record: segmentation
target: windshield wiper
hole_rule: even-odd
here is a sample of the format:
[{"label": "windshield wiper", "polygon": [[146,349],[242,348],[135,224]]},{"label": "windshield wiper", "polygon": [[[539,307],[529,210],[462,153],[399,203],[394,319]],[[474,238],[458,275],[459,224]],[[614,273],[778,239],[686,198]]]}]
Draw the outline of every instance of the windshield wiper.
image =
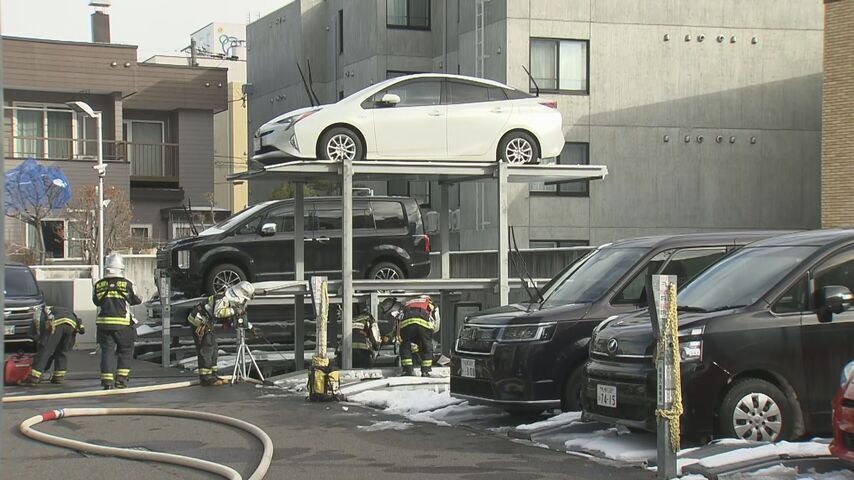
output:
[{"label": "windshield wiper", "polygon": [[708,310],[708,312],[715,312],[733,309],[741,308],[747,306],[745,305],[724,305],[726,306],[722,306],[712,309]]},{"label": "windshield wiper", "polygon": [[677,307],[677,311],[691,312],[704,313],[708,312],[708,310],[700,307],[697,307],[685,305],[678,305]]}]

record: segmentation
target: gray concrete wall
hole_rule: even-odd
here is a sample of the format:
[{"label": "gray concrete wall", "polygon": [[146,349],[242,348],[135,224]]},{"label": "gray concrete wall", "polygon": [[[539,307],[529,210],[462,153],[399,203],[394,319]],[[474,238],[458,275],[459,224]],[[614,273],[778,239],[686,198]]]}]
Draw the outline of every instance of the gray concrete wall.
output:
[{"label": "gray concrete wall", "polygon": [[207,195],[213,193],[213,169],[214,165],[213,126],[213,116],[211,111],[179,109],[177,113],[178,123],[179,165],[179,183],[185,193],[185,197],[191,200],[194,205],[208,205]]}]

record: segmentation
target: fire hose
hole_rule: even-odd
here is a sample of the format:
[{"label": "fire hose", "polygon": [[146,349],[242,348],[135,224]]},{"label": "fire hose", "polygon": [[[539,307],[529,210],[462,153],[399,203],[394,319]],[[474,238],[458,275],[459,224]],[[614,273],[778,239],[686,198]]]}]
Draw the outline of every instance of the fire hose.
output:
[{"label": "fire hose", "polygon": [[21,434],[37,441],[61,447],[100,455],[120,457],[135,460],[146,460],[172,464],[206,471],[231,480],[242,480],[242,476],[231,467],[196,458],[173,454],[99,445],[86,442],[59,437],[32,429],[36,424],[61,418],[88,416],[117,415],[141,415],[175,417],[215,422],[236,428],[254,435],[263,444],[263,453],[258,465],[248,480],[260,480],[264,478],[272,460],[273,448],[272,439],[262,430],[253,424],[234,418],[207,412],[161,408],[70,408],[49,411],[26,419],[20,425]]},{"label": "fire hose", "polygon": [[681,375],[678,330],[678,318],[676,297],[677,293],[675,284],[671,283],[667,285],[667,302],[668,308],[663,330],[659,336],[656,351],[656,360],[664,356],[665,362],[669,360],[674,384],[672,403],[669,409],[656,409],[655,413],[657,417],[662,417],[669,420],[669,433],[672,451],[678,452],[680,448],[680,418],[683,412],[681,389]]}]

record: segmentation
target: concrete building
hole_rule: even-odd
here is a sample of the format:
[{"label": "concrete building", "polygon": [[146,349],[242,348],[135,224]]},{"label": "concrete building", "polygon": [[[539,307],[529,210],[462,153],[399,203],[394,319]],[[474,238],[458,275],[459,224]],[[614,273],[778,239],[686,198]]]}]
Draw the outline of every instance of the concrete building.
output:
[{"label": "concrete building", "polygon": [[244,209],[247,205],[248,188],[245,182],[230,182],[226,180],[228,175],[246,170],[248,156],[246,131],[247,127],[247,105],[243,98],[243,86],[246,81],[245,25],[228,23],[214,22],[191,34],[190,45],[184,49],[185,55],[154,55],[143,63],[164,64],[223,68],[227,69],[227,109],[214,115],[214,198],[216,206],[234,212]]},{"label": "concrete building", "polygon": [[[96,163],[97,135],[94,121],[73,112],[64,102],[83,100],[104,116],[102,128],[107,187],[116,186],[128,193],[134,215],[131,227],[133,235],[163,241],[186,235],[190,224],[181,204],[191,202],[194,207],[207,205],[207,195],[213,191],[213,131],[214,113],[226,110],[226,70],[221,68],[177,66],[137,63],[137,46],[110,44],[108,40],[89,43],[3,37],[4,114],[3,129],[5,168],[11,170],[27,158],[33,158],[45,165],[61,167],[73,190],[97,183],[97,175],[92,167]],[[71,260],[79,255],[74,243],[75,228],[63,212],[57,212],[44,228],[50,258]],[[5,225],[6,246],[33,246],[34,236],[31,227],[8,218]],[[68,240],[55,232],[69,232]]]},{"label": "concrete building", "polygon": [[[604,181],[585,184],[517,186],[510,193],[510,219],[521,247],[599,244],[621,238],[647,234],[755,228],[783,229],[819,227],[822,38],[823,20],[821,4],[796,0],[774,0],[701,2],[686,0],[627,2],[620,0],[363,0],[297,0],[247,26],[250,133],[273,116],[309,103],[295,65],[311,62],[314,90],[325,104],[375,82],[401,74],[432,71],[482,76],[533,92],[522,66],[528,67],[538,81],[542,95],[556,98],[563,117],[566,148],[557,162],[607,164],[610,174]],[[496,201],[492,183],[464,183],[452,196],[456,209],[452,247],[463,249],[496,248]],[[407,193],[432,207],[437,187],[411,182],[374,186],[377,193]],[[250,186],[250,202],[263,200],[273,186],[254,180]]]},{"label": "concrete building", "polygon": [[822,107],[822,193],[821,202],[823,227],[854,227],[854,149],[854,57],[851,52],[854,41],[854,0],[825,0],[824,63],[824,83]]}]

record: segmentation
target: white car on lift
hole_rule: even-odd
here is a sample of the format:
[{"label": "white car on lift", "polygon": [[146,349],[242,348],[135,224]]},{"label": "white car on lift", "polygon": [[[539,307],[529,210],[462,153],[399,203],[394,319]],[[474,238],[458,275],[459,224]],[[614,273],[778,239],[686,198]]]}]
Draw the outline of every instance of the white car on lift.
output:
[{"label": "white car on lift", "polygon": [[505,161],[512,164],[535,163],[538,159],[559,156],[565,142],[562,130],[562,119],[555,100],[537,97],[497,82],[478,78],[444,74],[415,74],[391,79],[372,85],[333,104],[299,109],[280,115],[261,126],[254,135],[254,160],[269,164],[294,159],[360,160],[365,159],[418,160]]}]

